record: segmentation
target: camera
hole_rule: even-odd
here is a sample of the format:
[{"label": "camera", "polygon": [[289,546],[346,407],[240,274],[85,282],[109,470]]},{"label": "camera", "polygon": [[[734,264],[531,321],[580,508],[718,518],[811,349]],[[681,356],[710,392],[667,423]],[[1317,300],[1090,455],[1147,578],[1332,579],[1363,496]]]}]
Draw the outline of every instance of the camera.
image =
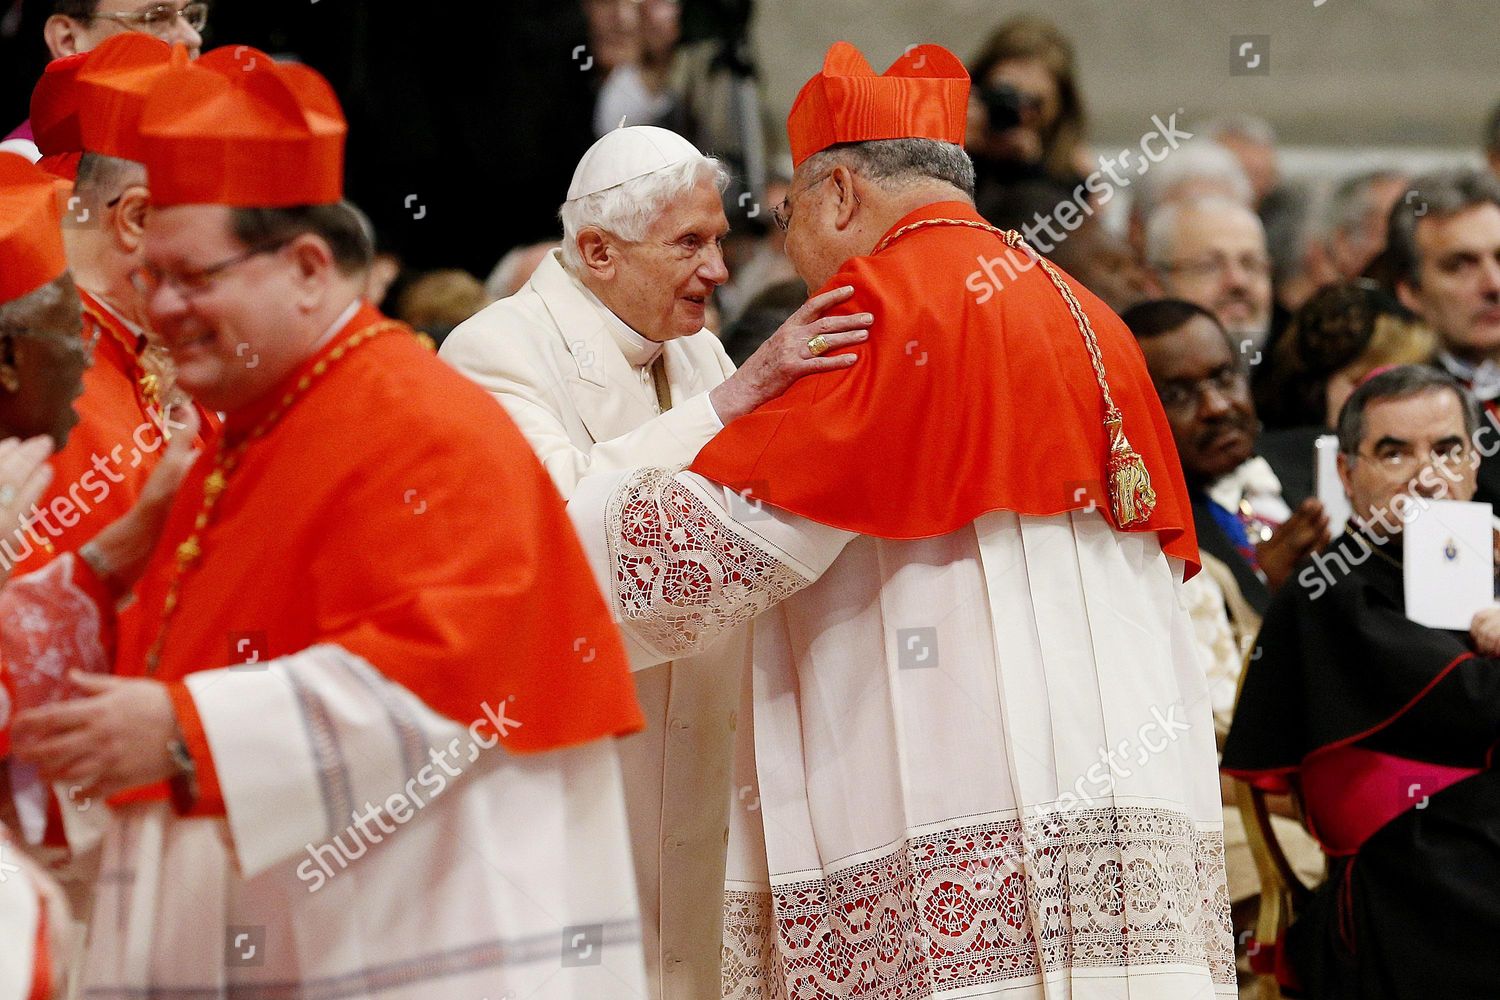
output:
[{"label": "camera", "polygon": [[998,132],[1017,127],[1031,114],[1039,108],[1041,102],[1036,98],[1026,94],[1007,83],[982,86],[978,94],[987,114],[989,130]]}]

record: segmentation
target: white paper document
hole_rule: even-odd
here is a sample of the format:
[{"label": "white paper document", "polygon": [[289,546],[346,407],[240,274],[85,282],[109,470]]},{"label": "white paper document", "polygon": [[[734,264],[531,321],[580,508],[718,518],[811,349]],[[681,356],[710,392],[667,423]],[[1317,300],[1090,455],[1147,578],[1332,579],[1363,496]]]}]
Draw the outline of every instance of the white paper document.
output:
[{"label": "white paper document", "polygon": [[1468,632],[1474,613],[1494,603],[1494,560],[1492,506],[1487,503],[1435,500],[1402,529],[1406,614],[1410,620],[1431,627]]},{"label": "white paper document", "polygon": [[1351,512],[1345,491],[1337,470],[1338,440],[1337,435],[1329,434],[1318,437],[1315,443],[1315,474],[1316,494],[1323,506],[1329,520],[1329,530],[1331,537],[1337,537],[1343,533]]}]

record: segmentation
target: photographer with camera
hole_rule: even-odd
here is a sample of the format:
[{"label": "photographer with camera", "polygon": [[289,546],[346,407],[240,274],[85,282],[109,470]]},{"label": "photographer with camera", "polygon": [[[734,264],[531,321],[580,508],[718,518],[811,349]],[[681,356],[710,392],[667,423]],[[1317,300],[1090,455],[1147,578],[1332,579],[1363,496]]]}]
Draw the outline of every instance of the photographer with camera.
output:
[{"label": "photographer with camera", "polygon": [[1052,180],[1076,187],[1091,170],[1084,146],[1085,117],[1071,42],[1053,22],[1035,15],[1020,15],[1005,22],[991,35],[968,68],[973,81],[966,146],[977,168],[979,203],[984,204],[986,188],[1029,180]]}]

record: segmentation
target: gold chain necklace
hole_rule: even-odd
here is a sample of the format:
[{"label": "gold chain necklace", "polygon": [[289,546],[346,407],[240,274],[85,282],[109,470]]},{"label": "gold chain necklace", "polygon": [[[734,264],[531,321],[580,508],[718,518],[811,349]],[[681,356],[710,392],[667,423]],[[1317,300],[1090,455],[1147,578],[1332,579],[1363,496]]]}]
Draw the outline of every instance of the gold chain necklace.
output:
[{"label": "gold chain necklace", "polygon": [[405,325],[392,320],[384,320],[351,335],[315,363],[310,370],[299,378],[294,388],[286,392],[279,403],[233,446],[228,446],[228,433],[221,433],[217,445],[213,471],[204,479],[202,504],[195,519],[193,532],[176,548],[174,570],[164,601],[158,634],[145,660],[146,675],[154,675],[158,667],[168,631],[178,604],[182,585],[189,569],[203,557],[201,536],[210,523],[218,501],[249,446],[269,432],[288,411],[327,370],[358,347],[382,332],[407,329]]},{"label": "gold chain necklace", "polygon": [[1009,247],[1025,252],[1041,266],[1066,303],[1085,343],[1105,407],[1104,423],[1110,443],[1110,454],[1105,468],[1111,506],[1117,525],[1123,529],[1147,522],[1155,510],[1157,496],[1144,461],[1130,444],[1123,431],[1123,415],[1113,401],[1096,335],[1088,318],[1074,294],[1054,265],[1027,245],[1020,233],[1001,229],[980,221],[945,218],[936,218],[919,221],[900,228],[883,238],[871,253],[876,254],[907,233],[932,226],[959,226],[983,230],[999,236]]}]

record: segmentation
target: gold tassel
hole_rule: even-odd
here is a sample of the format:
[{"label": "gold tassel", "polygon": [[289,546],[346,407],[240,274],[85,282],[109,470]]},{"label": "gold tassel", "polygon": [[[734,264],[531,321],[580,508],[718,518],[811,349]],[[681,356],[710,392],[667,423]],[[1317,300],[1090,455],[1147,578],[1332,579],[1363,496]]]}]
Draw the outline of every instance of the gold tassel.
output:
[{"label": "gold tassel", "polygon": [[1108,490],[1117,526],[1123,530],[1145,522],[1151,517],[1156,505],[1156,493],[1152,486],[1149,473],[1143,460],[1130,444],[1123,431],[1121,413],[1113,408],[1106,417],[1106,426],[1110,439],[1110,453],[1107,464]]}]

